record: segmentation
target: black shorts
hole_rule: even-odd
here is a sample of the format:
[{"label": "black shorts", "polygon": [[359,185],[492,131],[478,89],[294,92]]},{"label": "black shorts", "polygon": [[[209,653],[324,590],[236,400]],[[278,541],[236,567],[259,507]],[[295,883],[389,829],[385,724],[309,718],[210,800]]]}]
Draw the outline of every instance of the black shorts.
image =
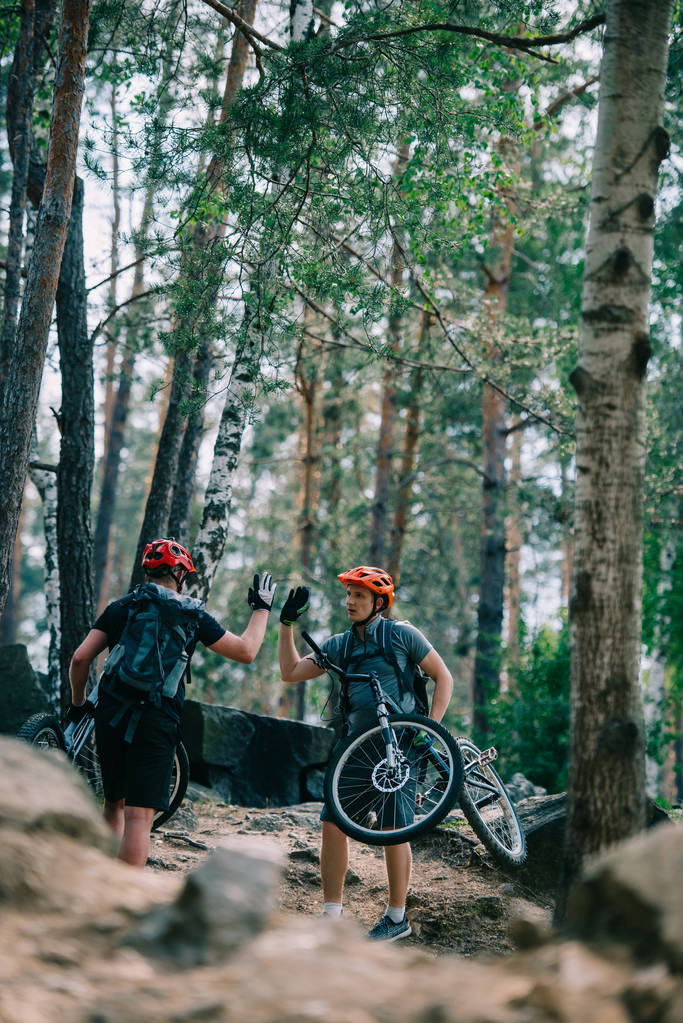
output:
[{"label": "black shorts", "polygon": [[150,706],[145,706],[131,742],[124,741],[130,715],[129,711],[113,728],[110,721],[121,705],[109,697],[101,697],[95,715],[97,749],[100,761],[104,795],[107,801],[114,802],[124,799],[127,805],[162,810],[168,809],[171,780],[175,750],[180,740],[179,723],[164,710]]}]

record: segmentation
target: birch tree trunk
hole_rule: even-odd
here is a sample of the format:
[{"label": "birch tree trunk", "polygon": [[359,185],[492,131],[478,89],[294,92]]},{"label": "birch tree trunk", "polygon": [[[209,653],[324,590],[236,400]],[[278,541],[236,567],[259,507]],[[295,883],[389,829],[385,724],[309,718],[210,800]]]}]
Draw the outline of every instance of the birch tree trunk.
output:
[{"label": "birch tree trunk", "polygon": [[578,875],[585,857],[640,830],[645,824],[644,741],[639,679],[642,563],[643,481],[646,444],[645,425],[646,372],[650,351],[648,325],[655,205],[659,164],[668,154],[668,136],[661,124],[672,2],[644,3],[639,0],[608,0],[584,281],[578,366],[570,376],[578,398],[575,557],[570,614],[572,675],[570,761],[566,831],[556,919],[564,918],[568,887]]},{"label": "birch tree trunk", "polygon": [[29,451],[59,274],[71,211],[85,71],[85,63],[91,0],[63,0],[58,57],[44,191],[38,216],[33,254],[28,272],[15,345],[2,385],[0,412],[0,612],[4,607],[7,595],[9,565],[19,517],[21,500],[28,467]]},{"label": "birch tree trunk", "polygon": [[[49,636],[48,653],[48,673],[50,702],[57,713],[60,708],[60,684],[61,680],[60,661],[61,634],[60,619],[60,593],[58,559],[57,512],[57,475],[55,471],[31,465],[30,477],[40,495],[43,507],[43,529],[45,541],[45,564],[44,587],[46,606],[46,618]],[[38,444],[33,443],[31,459],[34,463]]]}]

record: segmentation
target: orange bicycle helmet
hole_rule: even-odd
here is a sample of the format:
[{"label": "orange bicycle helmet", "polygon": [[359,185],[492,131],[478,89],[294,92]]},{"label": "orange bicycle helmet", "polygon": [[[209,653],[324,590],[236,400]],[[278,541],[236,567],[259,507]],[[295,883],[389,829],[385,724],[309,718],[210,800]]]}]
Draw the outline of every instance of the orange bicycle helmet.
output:
[{"label": "orange bicycle helmet", "polygon": [[178,543],[172,538],[162,538],[152,542],[145,547],[141,563],[146,572],[153,574],[164,568],[172,569],[177,567],[181,567],[192,573],[196,571],[189,553],[185,547]]},{"label": "orange bicycle helmet", "polygon": [[391,606],[395,594],[393,581],[390,575],[381,568],[368,566],[358,566],[339,575],[338,578],[343,585],[349,585],[353,584],[365,587],[378,595],[386,595],[388,599],[387,609]]}]

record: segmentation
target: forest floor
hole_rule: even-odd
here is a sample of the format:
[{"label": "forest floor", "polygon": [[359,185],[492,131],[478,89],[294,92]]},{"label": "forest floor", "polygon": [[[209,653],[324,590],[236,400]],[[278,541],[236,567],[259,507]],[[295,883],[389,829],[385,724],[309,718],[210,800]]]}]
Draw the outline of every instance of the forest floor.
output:
[{"label": "forest floor", "polygon": [[[413,843],[414,865],[407,910],[414,934],[400,944],[416,946],[436,956],[448,953],[470,956],[485,953],[496,955],[509,953],[517,947],[509,929],[512,920],[526,919],[544,928],[550,924],[553,903],[552,892],[529,886],[528,870],[524,870],[524,882],[514,868],[501,869],[491,859],[464,821],[456,817],[457,829],[437,830]],[[210,791],[192,784],[182,808],[172,820],[153,834],[148,870],[191,872],[225,839],[253,841],[258,835],[280,847],[284,857],[280,894],[280,911],[288,915],[319,915],[322,911],[319,868],[320,804],[312,803],[273,809],[253,809],[227,805],[212,798]],[[386,883],[382,849],[352,842],[343,913],[366,931],[382,916],[386,903]]]}]

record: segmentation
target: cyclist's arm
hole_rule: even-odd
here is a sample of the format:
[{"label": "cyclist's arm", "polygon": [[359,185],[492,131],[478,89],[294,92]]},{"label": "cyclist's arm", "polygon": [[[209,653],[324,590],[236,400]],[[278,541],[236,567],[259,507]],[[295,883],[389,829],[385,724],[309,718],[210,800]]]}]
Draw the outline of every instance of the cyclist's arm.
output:
[{"label": "cyclist's arm", "polygon": [[226,630],[217,641],[209,645],[209,649],[228,659],[241,663],[249,664],[253,662],[262,644],[265,634],[269,613],[265,610],[255,610],[252,614],[249,622],[243,633],[238,636]]},{"label": "cyclist's arm", "polygon": [[278,636],[278,657],[282,680],[286,683],[293,683],[308,680],[324,674],[323,669],[318,666],[312,654],[302,658],[298,654],[294,643],[293,628],[284,624],[280,624]]},{"label": "cyclist's arm", "polygon": [[436,650],[432,648],[419,665],[425,673],[435,681],[435,686],[429,716],[439,723],[445,713],[451,698],[453,689],[453,678],[445,663]]},{"label": "cyclist's arm", "polygon": [[69,676],[72,693],[72,703],[77,706],[83,705],[84,701],[90,666],[95,659],[108,645],[108,638],[107,633],[97,628],[92,628],[75,652],[70,663]]}]

